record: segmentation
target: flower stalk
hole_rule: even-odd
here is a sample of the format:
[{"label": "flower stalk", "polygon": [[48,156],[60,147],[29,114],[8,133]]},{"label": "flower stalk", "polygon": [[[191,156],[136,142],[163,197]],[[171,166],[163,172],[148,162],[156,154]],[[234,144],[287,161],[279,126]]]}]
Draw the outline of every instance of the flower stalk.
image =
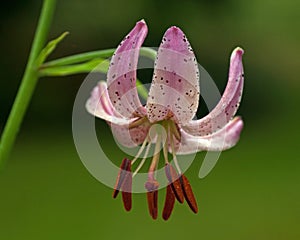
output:
[{"label": "flower stalk", "polygon": [[[46,40],[55,8],[56,0],[45,0],[41,12],[32,46],[25,71],[16,97],[6,124],[3,131],[0,142],[0,171],[2,170],[11,151],[22,122],[39,78],[41,77],[66,76],[76,74],[92,72],[92,70],[107,73],[109,62],[105,59],[111,57],[116,49],[109,49],[78,54],[61,58],[44,63],[44,61],[55,48],[56,46],[68,33],[64,33],[58,38],[52,41],[44,48]],[[156,57],[156,51],[150,48],[144,47],[140,49],[140,55],[154,60]],[[137,80],[138,92],[142,98],[147,99],[148,94],[146,89],[141,82]]]},{"label": "flower stalk", "polygon": [[8,119],[2,134],[0,144],[0,171],[2,170],[15,141],[18,132],[36,86],[38,79],[38,68],[36,65],[36,60],[40,53],[45,43],[49,30],[55,8],[56,4],[56,0],[45,0],[43,4],[41,13],[33,42],[28,61],[18,92],[11,111]]}]

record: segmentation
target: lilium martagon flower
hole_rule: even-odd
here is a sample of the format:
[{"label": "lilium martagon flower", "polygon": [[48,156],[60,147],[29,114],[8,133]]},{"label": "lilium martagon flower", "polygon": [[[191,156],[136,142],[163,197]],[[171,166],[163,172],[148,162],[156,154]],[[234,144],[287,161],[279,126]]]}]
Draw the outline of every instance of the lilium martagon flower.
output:
[{"label": "lilium martagon flower", "polygon": [[[200,94],[198,65],[193,51],[184,33],[177,26],[170,27],[165,33],[157,53],[157,57],[155,61],[153,78],[146,105],[141,105],[136,86],[136,73],[140,48],[147,34],[147,25],[143,20],[138,22],[117,48],[111,60],[107,76],[107,82],[101,80],[93,90],[86,104],[87,111],[95,116],[107,121],[111,127],[117,140],[126,147],[134,147],[141,145],[136,157],[131,160],[125,158],[122,162],[113,194],[114,199],[121,191],[124,206],[127,211],[131,210],[132,202],[131,198],[132,180],[146,160],[151,144],[154,144],[156,149],[149,168],[147,182],[145,183],[149,212],[153,219],[157,219],[158,211],[157,203],[159,183],[155,179],[155,174],[160,157],[160,149],[162,149],[165,163],[165,171],[168,182],[165,204],[163,210],[162,217],[166,220],[170,217],[176,200],[180,203],[187,202],[190,208],[194,213],[198,213],[198,206],[189,181],[180,169],[176,156],[180,154],[189,154],[201,151],[221,151],[231,148],[238,142],[243,125],[241,117],[234,117],[238,108],[241,98],[244,80],[242,61],[243,50],[237,47],[231,55],[228,82],[222,97],[214,109],[206,116],[198,120],[193,120],[197,110]],[[155,141],[151,140],[149,128],[156,124],[160,124],[166,130],[166,143],[161,147],[163,140],[160,130],[156,132]],[[145,155],[133,173],[132,168],[138,159],[143,151]],[[175,167],[169,162],[168,152],[172,155]]]}]

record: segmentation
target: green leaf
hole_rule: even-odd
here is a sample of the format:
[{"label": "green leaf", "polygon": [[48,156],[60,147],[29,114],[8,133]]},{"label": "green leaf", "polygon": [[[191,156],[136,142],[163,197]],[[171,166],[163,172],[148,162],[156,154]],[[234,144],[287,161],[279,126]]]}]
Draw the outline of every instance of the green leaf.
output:
[{"label": "green leaf", "polygon": [[40,68],[39,73],[40,76],[64,76],[83,73],[88,73],[92,71],[95,71],[105,73],[108,71],[109,63],[110,62],[105,59],[96,59],[83,63],[63,66]]},{"label": "green leaf", "polygon": [[39,55],[36,60],[36,66],[38,67],[42,65],[47,58],[55,49],[58,43],[62,41],[69,33],[70,32],[65,32],[62,34],[57,38],[49,42],[44,49],[42,49]]},{"label": "green leaf", "polygon": [[[104,49],[106,50],[93,51],[91,52],[81,53],[65,57],[58,59],[52,60],[43,64],[44,67],[53,67],[80,63],[88,61],[97,58],[108,58],[112,56],[116,49]],[[156,51],[150,48],[146,47],[142,47],[140,51],[140,55],[146,57],[150,59],[155,60],[157,55]]]}]

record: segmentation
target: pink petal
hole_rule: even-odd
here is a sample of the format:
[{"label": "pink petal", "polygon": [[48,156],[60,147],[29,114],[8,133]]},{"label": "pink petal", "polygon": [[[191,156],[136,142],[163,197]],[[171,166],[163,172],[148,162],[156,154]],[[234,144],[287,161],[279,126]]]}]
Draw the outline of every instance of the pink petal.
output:
[{"label": "pink petal", "polygon": [[178,154],[188,154],[197,152],[202,151],[222,151],[230,148],[234,146],[238,142],[243,126],[243,122],[240,117],[236,117],[228,123],[220,130],[207,136],[193,136],[187,133],[183,130],[181,130],[181,141],[176,152]]},{"label": "pink petal", "polygon": [[196,59],[192,49],[187,39],[182,31],[176,27],[171,27],[166,32],[159,48],[155,66],[153,78],[147,102],[147,114],[150,122],[160,121],[165,119],[172,118],[178,123],[184,124],[190,121],[194,116],[197,110],[199,99],[200,90],[199,87],[199,72]]},{"label": "pink petal", "polygon": [[145,139],[147,136],[150,126],[148,122],[135,127],[130,129],[129,130],[128,126],[122,126],[114,124],[111,125],[111,128],[113,135],[118,142],[122,145],[126,147],[135,147],[143,143]]},{"label": "pink petal", "polygon": [[133,122],[136,119],[130,119],[130,120],[122,118],[119,113],[115,111],[111,103],[108,95],[106,82],[101,81],[93,90],[91,96],[86,103],[86,107],[89,113],[102,119],[106,120],[110,125],[114,136],[118,142],[124,146],[129,147],[134,147],[142,143],[146,137],[148,133],[150,127],[148,121],[134,128],[129,129],[129,124]]},{"label": "pink petal", "polygon": [[146,114],[146,110],[142,106],[137,93],[136,84],[136,72],[140,48],[147,34],[147,28],[146,24],[143,20],[136,23],[136,25],[120,44],[116,50],[111,60],[110,65],[107,76],[108,90],[109,96],[113,105],[118,113],[127,118],[130,118],[134,116],[143,116]]},{"label": "pink petal", "polygon": [[242,60],[242,56],[244,51],[240,48],[236,48],[233,52],[231,56],[231,60],[229,73],[229,77],[227,85],[223,95],[221,99],[217,105],[208,115],[201,119],[194,121],[192,121],[185,126],[183,126],[183,130],[192,135],[199,136],[203,136],[211,133],[216,131],[221,128],[230,121],[235,114],[239,106],[242,94],[244,82],[244,78]]},{"label": "pink petal", "polygon": [[133,119],[129,120],[121,117],[114,109],[110,101],[107,90],[107,86],[105,82],[102,81],[98,83],[98,84],[93,90],[91,94],[91,96],[88,100],[86,104],[86,108],[89,113],[95,116],[105,120],[109,122],[113,122],[113,123],[122,125],[126,125],[130,124],[133,120]]}]

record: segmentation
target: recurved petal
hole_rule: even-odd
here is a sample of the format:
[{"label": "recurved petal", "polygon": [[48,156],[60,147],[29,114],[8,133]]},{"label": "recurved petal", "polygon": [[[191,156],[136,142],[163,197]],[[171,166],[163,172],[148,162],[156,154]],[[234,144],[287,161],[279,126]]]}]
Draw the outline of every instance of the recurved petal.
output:
[{"label": "recurved petal", "polygon": [[107,86],[105,82],[103,81],[102,81],[98,83],[96,87],[92,90],[90,98],[87,100],[86,104],[86,108],[89,113],[95,116],[105,120],[109,122],[121,125],[128,125],[133,121],[121,117],[115,110],[110,101],[107,90]]},{"label": "recurved petal", "polygon": [[153,78],[147,102],[147,114],[150,122],[154,122],[170,118],[173,118],[177,123],[185,124],[193,118],[197,110],[200,92],[199,83],[199,72],[196,58],[190,45],[184,33],[178,27],[171,27],[166,31],[161,44],[158,50],[157,58],[155,62],[155,66]]},{"label": "recurved petal", "polygon": [[236,117],[228,123],[221,129],[218,131],[206,136],[194,136],[187,133],[183,130],[181,130],[181,141],[177,148],[176,153],[179,154],[188,154],[197,152],[202,151],[222,151],[230,148],[234,146],[238,142],[243,126],[243,122],[240,117]]},{"label": "recurved petal", "polygon": [[137,93],[136,84],[136,72],[140,48],[147,34],[147,26],[145,22],[141,19],[135,26],[132,30],[124,39],[120,44],[116,50],[111,60],[110,65],[107,76],[108,88],[109,96],[113,105],[118,113],[127,118],[130,118],[134,116],[144,116],[146,112],[145,108],[142,106]]},{"label": "recurved petal", "polygon": [[231,56],[231,60],[230,65],[228,82],[225,90],[223,95],[221,99],[217,105],[208,115],[201,119],[194,121],[190,121],[187,125],[183,126],[184,131],[192,135],[199,136],[203,136],[214,132],[220,129],[231,120],[234,115],[235,115],[240,103],[243,90],[244,81],[244,77],[242,61],[242,56],[244,52],[241,48],[236,48],[233,52]]},{"label": "recurved petal", "polygon": [[148,122],[143,122],[145,123],[140,124],[135,127],[131,128],[130,129],[128,125],[119,126],[121,125],[113,124],[112,123],[111,128],[113,135],[118,142],[122,145],[126,147],[135,147],[144,142],[144,141],[147,136],[150,126]]}]

